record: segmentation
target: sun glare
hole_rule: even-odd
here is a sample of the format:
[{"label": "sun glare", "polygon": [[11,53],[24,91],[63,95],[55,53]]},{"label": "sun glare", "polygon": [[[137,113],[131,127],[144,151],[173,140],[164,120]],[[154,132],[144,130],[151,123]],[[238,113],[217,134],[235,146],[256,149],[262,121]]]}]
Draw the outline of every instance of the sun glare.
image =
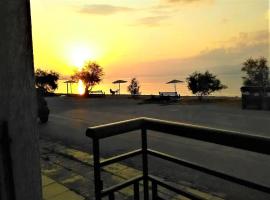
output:
[{"label": "sun glare", "polygon": [[80,95],[84,94],[84,85],[82,81],[83,80],[79,80],[78,85],[78,92]]},{"label": "sun glare", "polygon": [[80,69],[82,68],[84,64],[87,60],[91,60],[95,59],[94,56],[93,52],[88,48],[83,46],[76,46],[78,47],[74,47],[71,52],[71,61],[73,65]]}]

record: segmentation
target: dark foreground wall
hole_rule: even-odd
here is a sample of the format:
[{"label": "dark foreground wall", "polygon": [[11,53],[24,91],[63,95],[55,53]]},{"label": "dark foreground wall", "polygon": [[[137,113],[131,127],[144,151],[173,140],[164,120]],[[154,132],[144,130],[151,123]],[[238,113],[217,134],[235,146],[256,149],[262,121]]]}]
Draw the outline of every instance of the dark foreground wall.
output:
[{"label": "dark foreground wall", "polygon": [[[0,3],[0,121],[7,121],[9,135],[11,139],[10,154],[12,163],[12,167],[15,196],[16,200],[37,200],[41,199],[41,186],[38,142],[38,138],[36,126],[36,100],[34,87],[32,39],[31,34],[30,0],[1,0]],[[8,186],[10,190],[6,189],[7,184],[5,178],[11,178],[10,174],[4,173],[3,166],[7,164],[3,162],[3,149],[0,153],[0,200],[11,200],[12,198],[7,197],[9,191],[13,190]]]}]

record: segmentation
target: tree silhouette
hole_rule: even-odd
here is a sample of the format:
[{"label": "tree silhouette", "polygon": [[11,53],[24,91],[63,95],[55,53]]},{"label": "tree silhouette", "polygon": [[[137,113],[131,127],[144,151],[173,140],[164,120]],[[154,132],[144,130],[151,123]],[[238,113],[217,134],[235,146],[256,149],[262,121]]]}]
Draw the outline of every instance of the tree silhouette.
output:
[{"label": "tree silhouette", "polygon": [[101,66],[94,62],[88,61],[80,71],[75,72],[75,73],[72,77],[73,80],[80,80],[84,83],[85,87],[85,90],[84,95],[88,97],[89,93],[95,85],[99,84],[102,80],[102,78],[104,74],[103,70]]},{"label": "tree silhouette", "polygon": [[203,96],[206,96],[216,91],[217,91],[228,88],[226,87],[228,86],[222,85],[220,80],[216,78],[216,76],[212,74],[208,71],[204,72],[206,73],[201,73],[195,72],[188,77],[187,78],[188,87],[192,92],[194,94],[198,95],[199,99],[202,100]]},{"label": "tree silhouette", "polygon": [[52,71],[46,71],[39,69],[37,69],[35,73],[35,84],[37,88],[45,94],[48,93],[54,92],[55,88],[56,90],[58,86],[59,73]]},{"label": "tree silhouette", "polygon": [[243,64],[241,71],[246,73],[247,76],[243,77],[243,85],[246,86],[258,86],[263,87],[268,86],[270,82],[269,77],[269,69],[267,65],[267,59],[263,57],[262,57],[258,59],[248,58]]},{"label": "tree silhouette", "polygon": [[140,93],[139,89],[140,91],[140,86],[138,80],[136,78],[132,78],[132,79],[129,86],[128,85],[128,90],[130,93],[130,94],[134,96],[135,95],[141,94]]}]

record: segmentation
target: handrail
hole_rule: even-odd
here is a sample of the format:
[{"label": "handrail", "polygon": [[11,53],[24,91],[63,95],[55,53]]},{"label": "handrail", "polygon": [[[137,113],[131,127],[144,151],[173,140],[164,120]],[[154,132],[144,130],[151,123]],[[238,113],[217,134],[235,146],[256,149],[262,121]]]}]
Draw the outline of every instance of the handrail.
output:
[{"label": "handrail", "polygon": [[143,177],[142,176],[138,176],[136,177],[135,177],[122,183],[116,185],[110,188],[109,188],[102,190],[102,195],[105,196],[110,194],[108,193],[115,192],[124,188],[131,185],[135,182],[140,182],[138,181],[142,180]]},{"label": "handrail", "polygon": [[198,140],[206,142],[215,143],[221,145],[250,151],[265,154],[270,154],[270,138],[267,137],[251,135],[246,133],[242,133],[238,132],[212,128],[188,124],[175,122],[171,122],[162,120],[145,118],[145,125],[148,130],[158,131],[159,132],[171,134],[177,136]]},{"label": "handrail", "polygon": [[[147,148],[147,130],[151,130],[168,134],[216,144],[268,155],[270,154],[270,138],[266,137],[247,134],[237,132],[211,128],[176,122],[173,122],[162,120],[142,117],[134,119],[117,122],[88,128],[86,132],[87,136],[93,139],[93,149],[95,180],[95,191],[96,199],[100,200],[105,194],[109,196],[109,199],[114,199],[114,192],[121,188],[134,184],[134,198],[139,200],[138,189],[138,180],[132,179],[107,189],[103,190],[102,183],[100,179],[101,167],[141,154],[143,159],[143,174],[140,180],[143,179],[144,193],[144,199],[147,200],[149,195],[148,192],[148,181],[152,181],[152,198],[158,197],[157,192],[157,185],[164,187],[173,191],[178,191],[179,195],[186,192],[172,187],[148,174],[148,155],[154,156],[174,163],[194,169],[213,176],[245,186],[254,189],[270,194],[270,187],[268,186],[256,183],[226,174],[222,172],[210,169],[206,167],[169,155]],[[99,143],[99,139],[107,138],[135,130],[141,130],[141,139],[142,145],[141,149],[136,150],[101,161],[100,162]],[[185,196],[192,197],[192,199],[199,199],[194,195],[189,193]]]},{"label": "handrail", "polygon": [[[150,181],[154,181],[155,183],[172,191],[179,194],[184,196],[193,200],[204,200],[206,199],[202,197],[195,194],[190,194],[189,192],[185,191],[182,189],[176,188],[172,186],[168,185],[170,184],[165,184],[164,181],[154,176],[150,175],[149,174],[149,179]],[[152,198],[155,199],[157,198]]]},{"label": "handrail", "polygon": [[126,153],[122,154],[108,159],[102,160],[100,163],[101,167],[109,165],[114,163],[117,162],[121,161],[134,156],[140,155],[142,152],[142,150],[140,149],[139,149]]},{"label": "handrail", "polygon": [[144,121],[144,118],[136,118],[134,119],[128,120],[102,125],[91,127],[89,127],[86,131],[86,136],[87,136],[93,139],[100,139],[109,137],[114,136],[128,132],[136,130],[141,129]]},{"label": "handrail", "polygon": [[216,177],[221,178],[225,180],[233,182],[244,186],[255,189],[265,192],[270,192],[270,187],[262,184],[259,184],[243,179],[236,177],[233,176],[220,171],[210,169],[204,166],[186,160],[180,159],[176,157],[170,155],[164,154],[166,153],[161,153],[157,151],[149,149],[148,152],[148,154],[162,159],[165,160],[170,161],[177,164],[208,174]]},{"label": "handrail", "polygon": [[266,154],[270,155],[270,138],[262,136],[257,136],[238,132],[219,129],[212,128],[201,126],[193,125],[185,123],[173,122],[162,120],[142,117],[138,118],[97,126],[87,128],[86,134],[88,137],[100,139],[109,137],[144,128],[148,130],[156,131],[182,137],[208,142],[230,147],[234,147],[240,149],[247,150],[259,153]]}]

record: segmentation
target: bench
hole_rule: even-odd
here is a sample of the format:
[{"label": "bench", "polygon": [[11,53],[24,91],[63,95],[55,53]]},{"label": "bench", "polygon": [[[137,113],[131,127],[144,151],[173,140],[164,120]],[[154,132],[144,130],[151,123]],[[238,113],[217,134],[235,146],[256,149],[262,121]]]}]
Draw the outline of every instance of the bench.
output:
[{"label": "bench", "polygon": [[103,90],[98,90],[96,91],[91,91],[89,92],[89,96],[96,97],[105,97],[105,92],[101,91]]},{"label": "bench", "polygon": [[177,92],[159,92],[159,95],[162,96],[174,96],[172,97],[178,96]]},{"label": "bench", "polygon": [[176,101],[180,100],[180,94],[179,94],[176,92],[159,92],[159,96],[160,100],[171,101]]}]

